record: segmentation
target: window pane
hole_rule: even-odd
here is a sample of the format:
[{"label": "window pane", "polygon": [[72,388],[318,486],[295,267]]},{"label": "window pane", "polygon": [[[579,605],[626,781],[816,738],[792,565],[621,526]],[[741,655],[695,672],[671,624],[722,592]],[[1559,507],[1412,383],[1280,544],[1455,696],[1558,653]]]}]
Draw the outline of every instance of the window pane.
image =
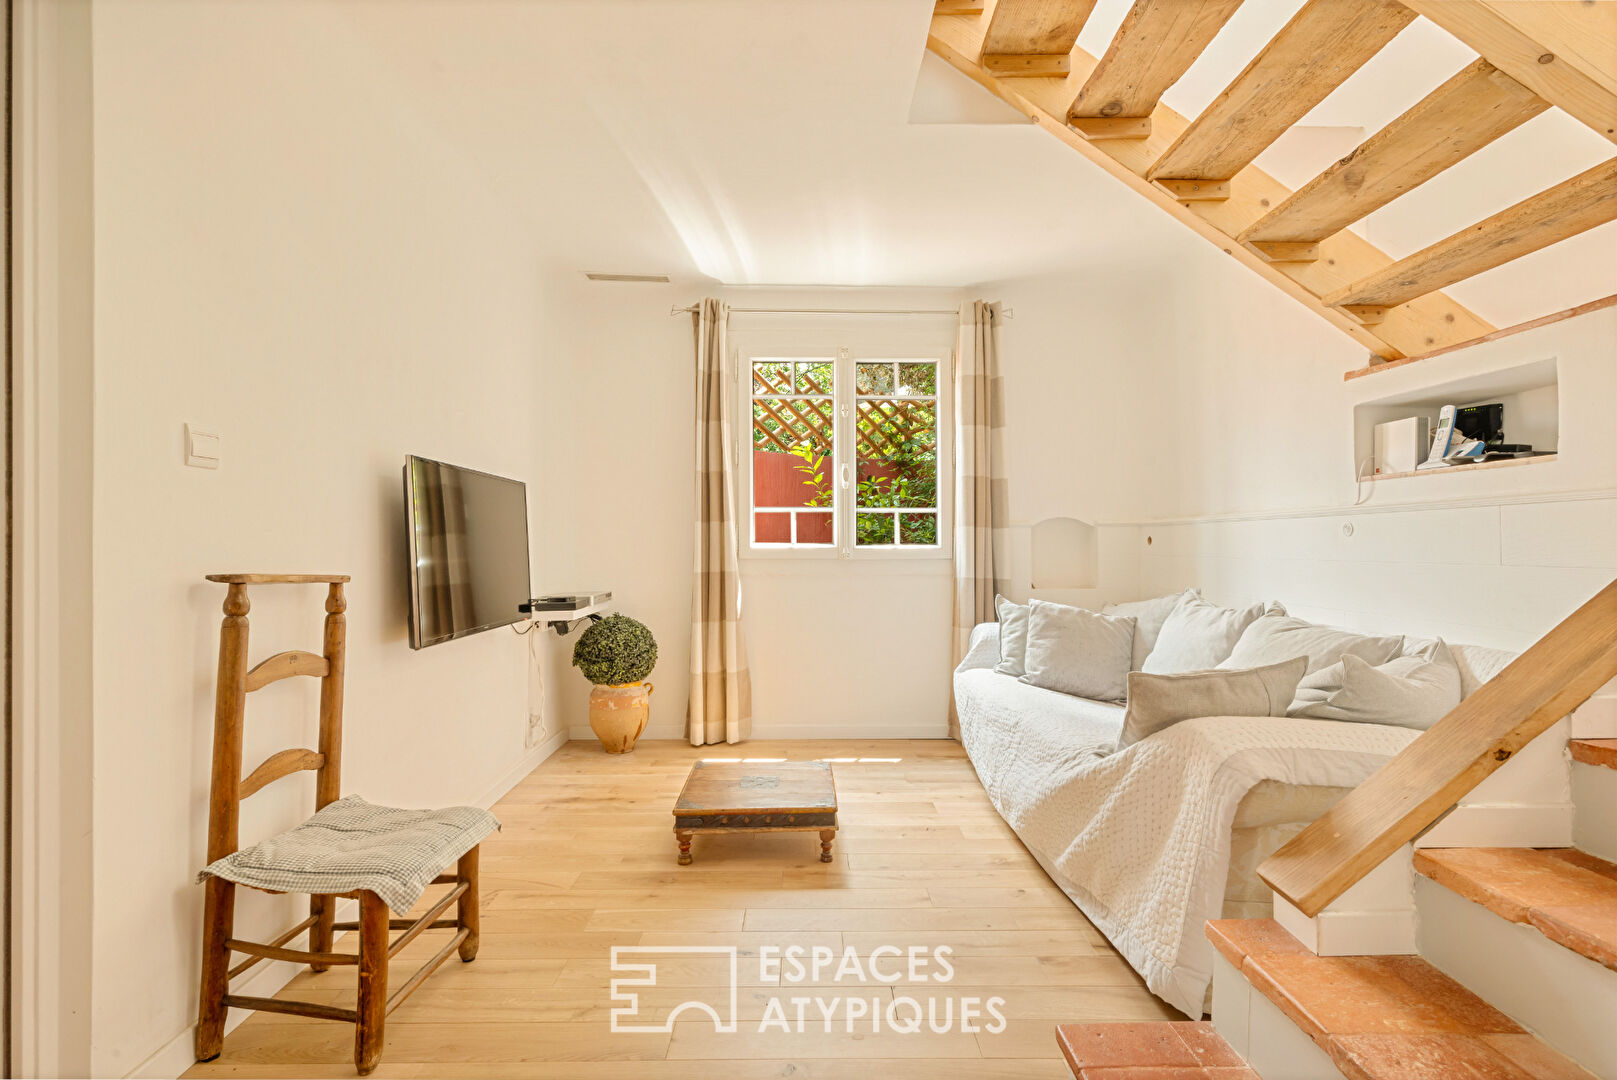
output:
[{"label": "window pane", "polygon": [[856,443],[858,451],[858,507],[935,508],[937,504],[937,410],[935,401],[884,401],[862,400],[857,405]]},{"label": "window pane", "polygon": [[792,365],[788,362],[761,361],[753,363],[753,393],[787,394],[791,392],[792,380]]},{"label": "window pane", "polygon": [[920,514],[906,513],[898,515],[900,540],[902,544],[933,545],[938,543],[936,514]]},{"label": "window pane", "polygon": [[856,518],[857,543],[862,546],[879,545],[890,545],[894,543],[894,515],[882,513],[859,513]]},{"label": "window pane", "polygon": [[828,545],[834,543],[833,515],[829,512],[804,512],[797,514],[797,542],[801,544]]},{"label": "window pane", "polygon": [[888,363],[861,363],[856,366],[856,387],[859,394],[889,395],[893,393],[894,381],[893,365]]},{"label": "window pane", "polygon": [[834,371],[833,364],[830,360],[801,362],[796,365],[797,377],[795,394],[832,394],[834,384]]},{"label": "window pane", "polygon": [[936,373],[937,365],[933,363],[899,363],[898,368],[898,395],[936,395]]},{"label": "window pane", "polygon": [[791,539],[791,513],[754,513],[755,526],[754,543],[789,543]]}]

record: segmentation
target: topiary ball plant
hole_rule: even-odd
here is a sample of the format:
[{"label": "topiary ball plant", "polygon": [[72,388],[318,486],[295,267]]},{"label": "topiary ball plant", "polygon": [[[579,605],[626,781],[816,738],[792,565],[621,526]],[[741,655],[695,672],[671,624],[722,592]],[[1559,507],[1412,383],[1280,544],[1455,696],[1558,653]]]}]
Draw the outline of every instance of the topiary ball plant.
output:
[{"label": "topiary ball plant", "polygon": [[640,682],[651,673],[657,660],[658,650],[653,635],[642,623],[621,614],[613,614],[594,623],[581,636],[575,646],[572,663],[593,683],[599,685],[620,685]]}]

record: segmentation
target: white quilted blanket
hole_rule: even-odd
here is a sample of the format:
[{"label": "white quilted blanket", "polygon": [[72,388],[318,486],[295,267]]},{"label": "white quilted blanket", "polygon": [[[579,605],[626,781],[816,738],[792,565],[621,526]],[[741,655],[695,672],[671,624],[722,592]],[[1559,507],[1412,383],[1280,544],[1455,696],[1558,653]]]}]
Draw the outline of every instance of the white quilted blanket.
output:
[{"label": "white quilted blanket", "polygon": [[1263,779],[1302,785],[1356,786],[1419,735],[1413,730],[1384,726],[1282,718],[1209,717],[1181,723],[1111,755],[1123,710],[1054,694],[984,668],[987,652],[979,647],[956,670],[955,687],[963,743],[994,806],[1052,876],[1164,1001],[1199,1019],[1211,980],[1213,950],[1202,932],[1205,920],[1219,918],[1229,865],[1231,828],[1238,804]]}]

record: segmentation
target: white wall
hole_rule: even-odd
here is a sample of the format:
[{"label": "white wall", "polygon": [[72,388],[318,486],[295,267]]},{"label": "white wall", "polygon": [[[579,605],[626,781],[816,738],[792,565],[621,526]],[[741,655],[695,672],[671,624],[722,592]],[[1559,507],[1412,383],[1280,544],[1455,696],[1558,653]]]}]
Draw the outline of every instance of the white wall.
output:
[{"label": "white wall", "polygon": [[[1113,266],[1103,275],[1012,281],[984,288],[1017,309],[1005,331],[1012,516],[1020,531],[1046,515],[1072,516],[1099,524],[1102,551],[1115,555],[1095,590],[1075,594],[1080,602],[1199,586],[1220,602],[1278,598],[1303,617],[1516,648],[1529,644],[1617,574],[1617,446],[1611,439],[1610,406],[1617,398],[1617,310],[1609,309],[1349,382],[1341,377],[1365,358],[1347,339],[1207,245],[1187,235],[1146,267]],[[1353,406],[1358,403],[1548,357],[1559,361],[1560,458],[1551,464],[1385,481],[1355,489]]]},{"label": "white wall", "polygon": [[[301,3],[243,5],[118,1],[94,7],[96,281],[95,624],[84,633],[95,663],[93,1075],[120,1076],[140,1067],[162,1075],[186,1064],[195,1009],[208,769],[221,587],[202,580],[215,571],[318,571],[350,573],[344,790],[384,803],[419,807],[484,800],[530,768],[527,646],[505,629],[413,653],[406,644],[406,575],[401,470],[407,451],[538,481],[537,396],[542,316],[541,275],[524,229],[488,197],[478,175],[398,107],[386,81],[329,10]],[[313,744],[316,692],[312,680],[292,680],[249,699],[247,767],[277,748]],[[321,589],[283,586],[252,589],[253,659],[287,647],[319,648]],[[278,784],[245,805],[243,839],[257,838],[306,816],[313,794],[312,773]],[[237,905],[244,937],[293,923],[300,900],[244,894]],[[181,428],[187,420],[223,433],[223,465],[216,473],[182,466]]]},{"label": "white wall", "polygon": [[[660,653],[647,738],[683,738],[689,665],[690,580],[694,537],[693,335],[689,316],[669,317],[671,305],[687,305],[702,292],[690,287],[591,284],[574,275],[554,287],[566,315],[553,324],[538,408],[555,410],[544,431],[546,459],[557,463],[540,530],[544,588],[611,588],[617,609],[646,623],[658,640]],[[743,570],[744,621],[752,663],[755,737],[940,736],[945,732],[950,610],[948,560],[898,566],[781,560],[749,560]],[[741,307],[953,309],[960,294],[945,290],[718,289],[714,292]],[[550,674],[574,738],[593,738],[587,725],[587,682],[562,659]],[[893,634],[871,622],[868,611],[901,611],[909,633]],[[836,334],[836,316],[795,322],[808,335]],[[735,316],[732,338],[757,329],[762,318]]]}]

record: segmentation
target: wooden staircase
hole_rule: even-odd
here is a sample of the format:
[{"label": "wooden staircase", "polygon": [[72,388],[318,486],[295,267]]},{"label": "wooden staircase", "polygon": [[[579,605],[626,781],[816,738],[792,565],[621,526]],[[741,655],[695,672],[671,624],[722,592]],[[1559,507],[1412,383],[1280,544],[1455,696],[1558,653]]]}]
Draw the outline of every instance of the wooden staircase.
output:
[{"label": "wooden staircase", "polygon": [[[1212,921],[1205,930],[1217,951],[1213,982],[1213,1033],[1197,1029],[1205,1060],[1183,1061],[1188,1039],[1157,1038],[1111,1025],[1069,1025],[1057,1037],[1080,1080],[1212,1078],[1239,1066],[1265,1080],[1446,1080],[1451,1077],[1529,1080],[1617,1079],[1617,817],[1617,584],[1613,582],[1274,854],[1258,871],[1275,890],[1275,919]],[[1446,821],[1474,791],[1489,793],[1484,827],[1448,828]],[[1572,821],[1541,813],[1545,791],[1569,798]]]},{"label": "wooden staircase", "polygon": [[[1557,107],[1617,143],[1617,3],[1552,0],[1309,0],[1199,117],[1183,117],[1161,101],[1235,12],[1243,0],[1136,0],[1104,53],[1096,58],[1075,45],[1096,0],[937,0],[926,47],[1054,135],[1342,330],[1383,361],[1439,351],[1489,334],[1494,328],[1440,291],[1446,287],[1617,218],[1617,157],[1396,261],[1346,228],[1548,109]],[[1479,56],[1340,161],[1294,192],[1252,164],[1262,152],[1418,18],[1429,19],[1475,51]]]}]

